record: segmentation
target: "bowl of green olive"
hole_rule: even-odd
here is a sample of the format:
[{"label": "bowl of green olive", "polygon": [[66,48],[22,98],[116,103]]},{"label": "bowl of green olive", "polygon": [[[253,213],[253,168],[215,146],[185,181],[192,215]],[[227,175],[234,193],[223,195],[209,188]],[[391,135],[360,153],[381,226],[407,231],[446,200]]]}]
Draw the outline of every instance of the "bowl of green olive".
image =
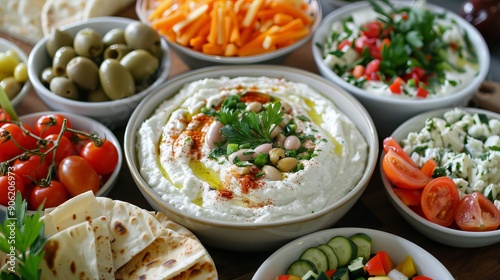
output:
[{"label": "bowl of green olive", "polygon": [[166,41],[148,26],[136,20],[119,17],[99,17],[66,25],[54,30],[35,45],[28,59],[28,74],[36,92],[43,102],[52,110],[72,112],[94,118],[112,129],[123,127],[139,102],[161,85],[168,79],[171,65],[171,55]]},{"label": "bowl of green olive", "polygon": [[27,65],[28,57],[22,49],[14,43],[0,37],[0,86],[6,94],[13,106],[18,105],[30,90],[31,84],[28,78],[27,69]]}]

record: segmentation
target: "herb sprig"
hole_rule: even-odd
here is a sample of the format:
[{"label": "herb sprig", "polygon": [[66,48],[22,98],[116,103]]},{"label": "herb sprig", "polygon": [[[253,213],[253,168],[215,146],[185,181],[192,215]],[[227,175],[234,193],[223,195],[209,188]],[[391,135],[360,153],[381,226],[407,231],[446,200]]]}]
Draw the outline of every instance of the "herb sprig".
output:
[{"label": "herb sprig", "polygon": [[27,201],[23,200],[20,192],[16,192],[14,207],[7,207],[6,218],[0,228],[0,233],[4,238],[0,238],[0,250],[9,256],[13,255],[16,260],[12,260],[15,265],[6,267],[7,271],[1,271],[0,278],[9,280],[28,279],[40,279],[41,271],[39,267],[45,252],[43,249],[48,238],[44,233],[44,223],[40,219],[42,211],[41,207],[32,215],[27,214]]}]

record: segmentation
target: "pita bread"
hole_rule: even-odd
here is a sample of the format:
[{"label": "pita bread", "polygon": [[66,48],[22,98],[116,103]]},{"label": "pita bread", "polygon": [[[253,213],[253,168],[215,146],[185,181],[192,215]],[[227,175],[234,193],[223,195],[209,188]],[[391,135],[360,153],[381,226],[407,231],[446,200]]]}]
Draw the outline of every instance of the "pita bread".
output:
[{"label": "pita bread", "polygon": [[94,232],[89,222],[79,224],[59,232],[48,240],[44,248],[45,252],[44,258],[40,266],[42,272],[41,279],[99,279],[99,274],[97,266],[97,258],[95,238]]},{"label": "pita bread", "polygon": [[103,213],[108,218],[108,222],[111,238],[111,245],[115,268],[118,269],[130,260],[155,240],[162,232],[162,228],[159,222],[151,215],[147,211],[129,203],[102,197],[98,197],[97,200]]}]

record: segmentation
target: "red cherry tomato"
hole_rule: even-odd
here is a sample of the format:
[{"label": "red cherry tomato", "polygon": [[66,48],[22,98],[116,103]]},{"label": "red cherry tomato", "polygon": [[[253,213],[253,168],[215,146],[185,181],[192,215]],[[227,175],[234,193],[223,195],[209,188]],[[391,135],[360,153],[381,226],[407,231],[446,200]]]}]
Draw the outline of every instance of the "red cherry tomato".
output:
[{"label": "red cherry tomato", "polygon": [[0,205],[8,206],[9,201],[14,201],[17,191],[20,191],[24,196],[24,184],[22,178],[16,174],[11,172],[6,172],[8,174],[0,176]]},{"label": "red cherry tomato", "polygon": [[[35,127],[38,135],[43,138],[51,134],[59,134],[62,128],[64,120],[66,120],[66,127],[72,128],[71,121],[64,116],[59,114],[48,114],[42,116],[38,119]],[[67,130],[64,135],[70,139],[73,134]]]},{"label": "red cherry tomato", "polygon": [[383,141],[383,148],[386,153],[387,153],[390,148],[394,151],[401,157],[409,163],[415,166],[417,166],[417,165],[411,158],[403,149],[395,139],[391,137],[386,137]]},{"label": "red cherry tomato", "polygon": [[43,179],[47,177],[49,170],[49,164],[38,155],[27,155],[29,156],[19,158],[15,160],[12,166],[13,172],[21,176],[23,181],[25,185],[27,185],[33,182],[38,182]]},{"label": "red cherry tomato", "polygon": [[465,196],[459,201],[455,216],[455,220],[460,229],[468,231],[485,231],[497,229],[500,225],[500,212],[490,200],[480,193],[475,192]]},{"label": "red cherry tomato", "polygon": [[382,168],[389,181],[398,187],[408,189],[419,189],[424,188],[431,179],[430,177],[426,175],[416,166],[411,164],[392,149],[389,149],[387,154],[384,157],[382,161]]},{"label": "red cherry tomato", "polygon": [[4,109],[0,108],[0,126],[4,123],[10,121],[11,119],[10,115],[9,115]]},{"label": "red cherry tomato", "polygon": [[455,210],[459,200],[459,195],[457,187],[453,180],[447,177],[439,177],[428,183],[422,191],[421,202],[420,202],[423,213],[428,220],[434,223],[447,227],[451,225],[455,216]]},{"label": "red cherry tomato", "polygon": [[28,142],[28,137],[18,125],[13,123],[4,123],[0,128],[0,153],[2,156],[3,161],[10,159],[24,152]]},{"label": "red cherry tomato", "polygon": [[59,180],[64,186],[72,197],[90,190],[96,195],[100,185],[100,180],[98,174],[86,160],[79,156],[70,156],[63,159],[60,164],[58,170],[58,174]]},{"label": "red cherry tomato", "polygon": [[43,209],[48,208],[55,207],[59,205],[68,200],[69,196],[67,191],[63,185],[59,182],[52,179],[48,186],[35,186],[30,195],[31,207],[34,209],[38,209],[43,203]]},{"label": "red cherry tomato", "polygon": [[80,152],[80,156],[87,160],[97,173],[101,175],[111,174],[115,169],[118,163],[118,151],[114,144],[108,140],[104,140],[103,144],[101,146],[97,147],[93,141],[87,143]]},{"label": "red cherry tomato", "polygon": [[[46,154],[45,158],[49,164],[53,162],[54,153],[55,151],[55,161],[57,166],[64,158],[69,156],[77,154],[73,144],[66,136],[62,135],[55,149],[51,151]],[[44,153],[51,149],[58,140],[59,135],[55,134],[50,134],[43,139],[47,140],[47,144],[43,147],[40,148],[40,152]]]}]

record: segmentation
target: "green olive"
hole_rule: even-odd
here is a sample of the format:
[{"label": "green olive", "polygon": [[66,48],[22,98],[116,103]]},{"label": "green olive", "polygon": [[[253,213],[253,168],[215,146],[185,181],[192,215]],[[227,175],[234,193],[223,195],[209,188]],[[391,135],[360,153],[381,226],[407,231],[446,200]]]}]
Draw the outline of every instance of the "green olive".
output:
[{"label": "green olive", "polygon": [[115,59],[105,59],[99,69],[99,74],[101,86],[108,97],[113,100],[124,98],[133,95],[135,92],[134,80],[130,72]]},{"label": "green olive", "polygon": [[68,78],[72,80],[76,85],[84,89],[89,90],[94,90],[98,87],[99,83],[99,69],[97,65],[91,59],[82,56],[78,56],[70,60],[67,65],[66,70]]},{"label": "green olive", "polygon": [[124,56],[130,52],[130,51],[129,47],[125,44],[113,44],[111,45],[105,49],[104,54],[104,59],[113,58],[111,59],[116,59],[120,61]]},{"label": "green olive", "polygon": [[55,75],[52,67],[46,67],[46,68],[42,70],[41,77],[41,81],[47,85],[49,85],[51,81],[57,75]]},{"label": "green olive", "polygon": [[104,49],[103,41],[101,34],[90,28],[83,28],[77,32],[74,39],[73,44],[75,51],[78,55],[87,57],[91,58],[95,58],[101,55]]},{"label": "green olive", "polygon": [[126,44],[126,42],[124,36],[124,29],[120,28],[116,28],[112,29],[105,34],[102,39],[105,46],[110,46],[114,44]]},{"label": "green olive", "polygon": [[132,51],[126,55],[120,60],[120,64],[124,66],[132,75],[136,84],[147,83],[149,77],[153,76],[158,68],[159,64],[159,60],[147,51],[140,49]]},{"label": "green olive", "polygon": [[78,55],[76,54],[75,50],[72,47],[68,46],[64,46],[64,47],[59,48],[56,52],[53,59],[52,68],[55,76],[65,76],[66,74],[66,67],[69,61]]},{"label": "green olive", "polygon": [[89,92],[87,96],[87,101],[94,102],[99,102],[110,101],[110,99],[104,92],[102,88],[103,87],[98,87],[97,89]]},{"label": "green olive", "polygon": [[127,44],[132,49],[142,49],[146,50],[158,58],[161,54],[161,44],[160,37],[156,31],[153,28],[146,24],[137,21],[127,25],[124,36]]},{"label": "green olive", "polygon": [[3,79],[0,83],[0,85],[4,91],[7,95],[7,97],[11,100],[20,92],[22,88],[22,84],[17,81],[14,77],[10,76]]},{"label": "green olive", "polygon": [[64,46],[72,46],[73,44],[73,37],[68,33],[54,28],[51,32],[46,42],[46,47],[47,51],[51,58],[53,58],[55,54],[56,51],[60,48]]},{"label": "green olive", "polygon": [[50,90],[56,94],[63,97],[75,100],[79,100],[79,95],[78,90],[75,84],[69,79],[65,77],[55,77],[51,80],[50,85]]}]

